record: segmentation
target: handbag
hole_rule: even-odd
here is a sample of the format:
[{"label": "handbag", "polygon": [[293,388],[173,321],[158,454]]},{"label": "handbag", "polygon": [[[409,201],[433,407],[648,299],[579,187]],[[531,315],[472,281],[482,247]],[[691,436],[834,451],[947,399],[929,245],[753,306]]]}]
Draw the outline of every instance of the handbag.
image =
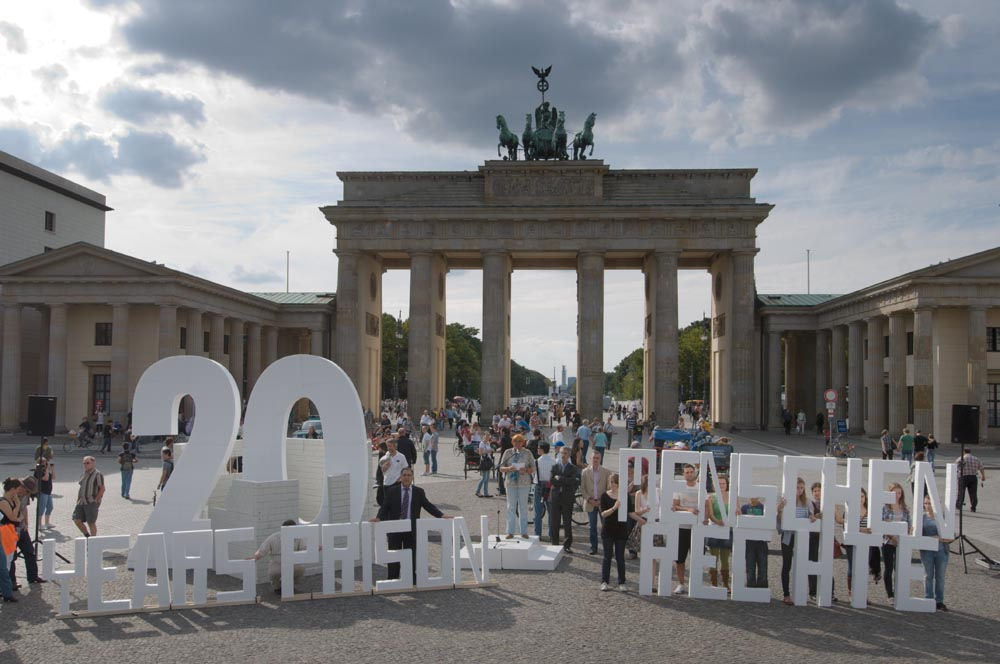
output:
[{"label": "handbag", "polygon": [[17,550],[18,536],[14,523],[7,523],[0,527],[0,542],[5,556],[10,556]]}]

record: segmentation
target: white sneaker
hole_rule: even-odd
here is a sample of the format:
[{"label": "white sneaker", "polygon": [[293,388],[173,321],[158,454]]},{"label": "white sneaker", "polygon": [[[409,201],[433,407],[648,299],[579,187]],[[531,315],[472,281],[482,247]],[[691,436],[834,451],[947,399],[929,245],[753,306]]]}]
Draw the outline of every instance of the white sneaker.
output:
[{"label": "white sneaker", "polygon": [[618,586],[618,590],[621,592],[626,592],[627,590],[627,588],[625,584],[621,584]]},{"label": "white sneaker", "polygon": [[680,595],[688,593],[687,592],[687,587],[683,584],[678,584],[674,590],[674,594]]},{"label": "white sneaker", "polygon": [[601,592],[610,590],[609,589],[609,587],[607,583],[603,583],[602,581],[600,588]]}]

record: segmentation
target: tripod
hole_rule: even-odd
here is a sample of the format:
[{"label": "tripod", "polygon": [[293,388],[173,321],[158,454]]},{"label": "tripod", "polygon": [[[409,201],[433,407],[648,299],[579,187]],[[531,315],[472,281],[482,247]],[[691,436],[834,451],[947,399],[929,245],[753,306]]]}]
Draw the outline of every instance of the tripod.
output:
[{"label": "tripod", "polygon": [[[978,562],[992,571],[1000,571],[1000,562],[994,560],[988,557],[971,539],[964,535],[964,528],[963,524],[964,516],[964,500],[958,504],[959,514],[959,534],[955,541],[958,546],[958,551],[951,551],[951,553],[956,553],[962,556],[964,573],[968,574],[967,555],[979,554],[982,559]],[[965,457],[964,449],[963,454],[960,456],[958,466],[960,479],[964,477]],[[967,551],[966,546],[971,550]]]}]

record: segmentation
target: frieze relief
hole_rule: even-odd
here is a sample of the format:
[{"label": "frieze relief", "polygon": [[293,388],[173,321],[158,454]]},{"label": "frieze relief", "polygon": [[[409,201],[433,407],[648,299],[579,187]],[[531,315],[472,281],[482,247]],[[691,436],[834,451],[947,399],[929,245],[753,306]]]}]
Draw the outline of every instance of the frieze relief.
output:
[{"label": "frieze relief", "polygon": [[595,178],[591,176],[572,176],[562,175],[558,177],[530,177],[510,175],[492,175],[491,180],[493,199],[540,198],[556,197],[558,198],[575,197],[592,198],[597,196]]},{"label": "frieze relief", "polygon": [[712,239],[754,238],[755,233],[753,222],[725,222],[712,220],[551,220],[511,221],[494,219],[485,221],[468,220],[458,221],[352,221],[338,223],[338,234],[346,239],[362,241],[369,240],[402,240],[477,239],[481,238],[519,240],[622,238],[656,239],[671,238]]}]

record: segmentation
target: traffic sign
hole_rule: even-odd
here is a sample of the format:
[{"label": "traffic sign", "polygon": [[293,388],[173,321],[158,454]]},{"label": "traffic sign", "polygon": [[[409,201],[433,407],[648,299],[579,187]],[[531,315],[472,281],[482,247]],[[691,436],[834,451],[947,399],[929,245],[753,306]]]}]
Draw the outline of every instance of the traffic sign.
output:
[{"label": "traffic sign", "polygon": [[831,388],[829,388],[824,391],[824,400],[828,402],[836,402],[838,398],[838,394],[836,390]]},{"label": "traffic sign", "polygon": [[836,402],[834,401],[827,401],[826,404],[826,408],[831,411],[833,411],[836,407]]},{"label": "traffic sign", "polygon": [[847,433],[848,430],[847,421],[843,419],[837,419],[837,433]]}]

